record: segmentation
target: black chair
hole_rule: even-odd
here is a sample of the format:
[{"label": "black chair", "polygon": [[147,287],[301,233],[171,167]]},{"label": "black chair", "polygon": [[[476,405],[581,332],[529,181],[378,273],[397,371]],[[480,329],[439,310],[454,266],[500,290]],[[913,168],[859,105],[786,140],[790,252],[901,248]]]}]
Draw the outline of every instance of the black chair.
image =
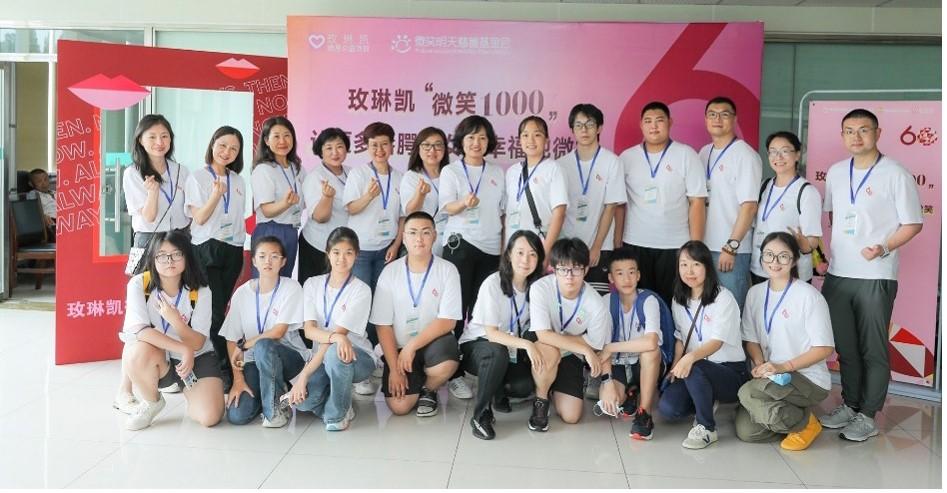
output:
[{"label": "black chair", "polygon": [[[56,249],[55,244],[48,241],[41,203],[38,198],[11,201],[11,244],[15,253],[10,258],[10,283],[11,289],[16,286],[18,272],[35,274],[36,278],[35,289],[41,289],[44,274],[55,274],[55,261]],[[20,262],[33,260],[34,266],[19,268],[16,265]]]}]

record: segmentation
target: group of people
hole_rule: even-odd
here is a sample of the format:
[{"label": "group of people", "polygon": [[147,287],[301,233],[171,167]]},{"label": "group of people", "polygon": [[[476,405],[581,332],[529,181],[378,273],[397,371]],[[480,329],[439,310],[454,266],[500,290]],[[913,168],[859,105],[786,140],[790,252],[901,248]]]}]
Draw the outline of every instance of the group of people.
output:
[{"label": "group of people", "polygon": [[[351,392],[375,394],[371,376],[381,371],[381,390],[393,415],[434,416],[438,411],[438,389],[446,385],[455,398],[476,398],[470,425],[474,436],[487,440],[496,436],[494,412],[510,412],[517,401],[530,401],[529,430],[548,431],[551,407],[565,424],[581,420],[584,396],[596,397],[595,414],[632,417],[631,438],[652,439],[654,411],[670,420],[697,417],[682,446],[698,450],[716,441],[715,403],[738,402],[735,433],[745,442],[781,438],[785,450],[805,450],[825,428],[840,429],[841,437],[861,442],[878,433],[872,417],[883,405],[889,377],[887,331],[897,286],[898,249],[921,230],[921,209],[912,175],[876,147],[881,130],[874,114],[859,108],[843,117],[841,136],[852,157],[833,165],[827,175],[825,200],[798,172],[802,143],[790,132],[775,132],[764,142],[775,177],[761,183],[762,163],[755,149],[736,136],[737,107],[728,97],[708,101],[704,120],[711,140],[699,153],[670,137],[672,117],[666,104],[652,101],[640,111],[643,142],[617,155],[599,144],[605,116],[593,104],[577,104],[568,115],[577,149],[556,161],[546,157],[549,130],[543,118],[530,115],[519,124],[519,144],[526,158],[506,169],[485,159],[498,144],[491,122],[480,115],[463,118],[450,138],[433,126],[418,132],[405,173],[390,166],[394,130],[380,121],[363,129],[369,163],[351,168],[343,164],[350,151],[350,139],[341,128],[323,129],[312,145],[319,162],[307,171],[301,166],[294,126],[284,117],[269,118],[262,127],[250,179],[256,224],[251,237],[251,280],[234,289],[243,266],[244,222],[243,138],[238,130],[223,126],[212,135],[204,158],[206,168],[190,172],[173,160],[174,138],[170,123],[158,114],[144,117],[135,132],[133,162],[122,178],[138,247],[147,248],[141,270],[128,284],[122,383],[113,405],[128,414],[128,429],[149,427],[164,405],[161,389],[183,386],[189,417],[209,427],[225,416],[233,424],[247,424],[262,414],[263,427],[284,427],[293,408],[320,416],[329,431],[346,430],[355,417]],[[832,255],[822,293],[812,286],[812,250],[819,245],[823,210],[832,218]],[[832,384],[825,359],[839,353],[844,404],[819,419],[809,409],[827,397]],[[478,376],[476,393],[465,383],[464,373]]]}]

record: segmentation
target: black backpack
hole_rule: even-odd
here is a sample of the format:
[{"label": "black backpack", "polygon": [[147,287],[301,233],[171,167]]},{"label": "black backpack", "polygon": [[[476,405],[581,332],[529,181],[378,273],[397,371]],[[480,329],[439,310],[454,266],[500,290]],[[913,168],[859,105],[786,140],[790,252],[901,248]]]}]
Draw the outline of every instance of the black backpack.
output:
[{"label": "black backpack", "polygon": [[[796,203],[797,207],[797,213],[801,214],[801,197],[803,192],[805,188],[811,185],[809,182],[804,180],[798,192]],[[762,197],[764,192],[769,184],[773,182],[774,178],[769,178],[763,182],[759,191],[758,198],[758,204],[762,204]]]}]

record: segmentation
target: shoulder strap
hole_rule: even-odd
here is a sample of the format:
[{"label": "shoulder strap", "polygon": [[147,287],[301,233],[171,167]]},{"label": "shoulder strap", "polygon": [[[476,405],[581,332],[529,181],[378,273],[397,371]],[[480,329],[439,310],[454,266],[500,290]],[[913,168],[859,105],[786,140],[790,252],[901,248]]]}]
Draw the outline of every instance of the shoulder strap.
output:
[{"label": "shoulder strap", "polygon": [[198,290],[189,288],[189,298],[190,304],[192,308],[192,312],[196,307],[196,305],[198,298]]},{"label": "shoulder strap", "polygon": [[142,275],[143,289],[146,305],[148,301],[151,293],[149,289],[150,279],[150,271],[145,270]]},{"label": "shoulder strap", "polygon": [[542,222],[539,216],[531,190],[529,183],[527,170],[528,168],[527,162],[524,158],[522,169],[521,179],[524,184],[528,203],[532,217],[534,226],[542,237],[544,237],[541,226],[542,226]]},{"label": "shoulder strap", "polygon": [[644,303],[651,294],[648,290],[643,290],[643,289],[638,292],[635,303],[635,313],[638,319],[639,323],[642,328],[646,326],[646,316],[644,308]]},{"label": "shoulder strap", "polygon": [[701,303],[696,311],[694,316],[689,330],[684,343],[682,355],[686,354],[688,345],[696,326],[697,322],[701,315],[703,304]]},{"label": "shoulder strap", "polygon": [[797,211],[800,215],[801,213],[801,200],[803,192],[806,187],[810,185],[809,181],[804,181],[799,190],[797,197]]},{"label": "shoulder strap", "polygon": [[764,180],[760,188],[758,198],[758,204],[762,202],[762,196],[768,185],[773,179],[774,178],[769,178],[765,180]]},{"label": "shoulder strap", "polygon": [[620,337],[621,320],[620,303],[619,294],[615,291],[610,292],[610,301],[609,306],[612,322],[612,342],[618,342]]}]

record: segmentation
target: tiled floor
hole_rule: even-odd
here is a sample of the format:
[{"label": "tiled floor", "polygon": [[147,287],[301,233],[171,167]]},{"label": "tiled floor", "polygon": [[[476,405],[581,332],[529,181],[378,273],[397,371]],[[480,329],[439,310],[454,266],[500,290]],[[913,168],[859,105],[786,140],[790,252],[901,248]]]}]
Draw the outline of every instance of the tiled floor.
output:
[{"label": "tiled floor", "polygon": [[[358,417],[350,431],[326,434],[320,420],[300,414],[287,429],[264,429],[257,425],[237,427],[224,423],[207,430],[186,419],[182,395],[168,395],[168,405],[151,428],[136,433],[123,430],[123,415],[109,407],[119,372],[118,361],[61,366],[52,365],[53,312],[4,309],[0,304],[0,487],[188,487],[297,488],[357,487],[516,488],[826,488],[837,487],[890,488],[939,488],[942,483],[942,414],[940,404],[892,396],[879,420],[883,434],[862,444],[841,441],[832,433],[824,432],[808,452],[784,453],[777,444],[744,444],[733,437],[732,406],[722,406],[719,412],[720,441],[701,452],[680,447],[690,423],[666,424],[658,418],[654,441],[636,442],[626,436],[630,423],[585,416],[578,426],[566,426],[553,417],[549,433],[534,433],[526,430],[527,406],[521,403],[511,415],[498,414],[497,439],[489,443],[472,438],[467,422],[472,405],[441,394],[442,412],[434,418],[392,417],[380,398],[356,401]],[[839,400],[837,389],[822,407],[830,410]]]}]

